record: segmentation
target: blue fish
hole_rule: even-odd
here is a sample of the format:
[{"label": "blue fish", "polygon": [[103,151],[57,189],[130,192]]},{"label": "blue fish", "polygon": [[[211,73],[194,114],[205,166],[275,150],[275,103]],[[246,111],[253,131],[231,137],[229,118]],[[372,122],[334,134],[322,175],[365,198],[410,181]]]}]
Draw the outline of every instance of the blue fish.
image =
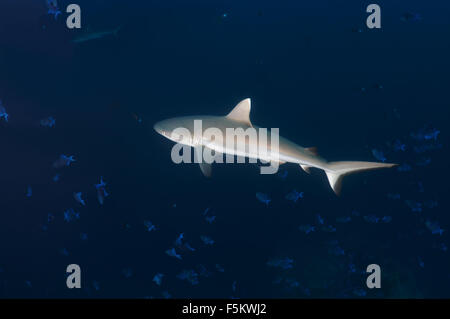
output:
[{"label": "blue fish", "polygon": [[383,219],[382,217],[381,222],[386,223],[390,223],[392,221],[392,217],[390,216],[383,216]]},{"label": "blue fish", "polygon": [[64,217],[64,221],[69,222],[73,221],[74,220],[78,220],[80,217],[79,213],[75,211],[71,208],[70,208],[63,212]]},{"label": "blue fish", "polygon": [[238,281],[233,281],[232,286],[232,291],[235,292],[236,292],[237,282]]},{"label": "blue fish", "polygon": [[416,163],[417,166],[426,166],[430,164],[431,162],[431,158],[423,158],[419,159]]},{"label": "blue fish", "polygon": [[53,214],[49,213],[47,216],[47,222],[50,223],[55,219],[55,216]]},{"label": "blue fish", "polygon": [[205,219],[209,224],[211,224],[215,221],[216,217],[217,216],[206,216]]},{"label": "blue fish", "polygon": [[28,186],[27,188],[26,197],[30,198],[31,196],[32,198],[32,190],[31,186]]},{"label": "blue fish", "polygon": [[128,278],[132,277],[133,273],[132,269],[130,268],[126,268],[122,270],[122,275],[123,273],[124,277],[128,279]]},{"label": "blue fish", "polygon": [[414,152],[419,154],[440,149],[442,149],[443,145],[439,143],[435,143],[437,144],[428,144],[418,145],[413,147]]},{"label": "blue fish", "polygon": [[86,205],[85,201],[82,198],[82,193],[80,192],[74,192],[73,195],[75,200],[79,203],[84,206]]},{"label": "blue fish", "polygon": [[355,264],[351,263],[350,263],[348,267],[349,268],[349,272],[351,273],[355,273],[356,272],[356,268]]},{"label": "blue fish", "polygon": [[401,197],[400,194],[396,194],[388,193],[387,196],[388,199],[395,200],[400,200]]},{"label": "blue fish", "polygon": [[215,264],[215,267],[217,271],[222,273],[225,272],[224,268],[219,264]]},{"label": "blue fish", "polygon": [[200,238],[205,245],[212,245],[214,244],[214,240],[207,236],[202,235],[201,237],[200,235]]},{"label": "blue fish", "polygon": [[412,210],[410,211],[417,213],[422,212],[422,203],[412,200],[405,200],[406,205]]},{"label": "blue fish", "polygon": [[269,196],[267,194],[259,192],[256,193],[256,198],[261,202],[267,205],[268,206],[271,200]]},{"label": "blue fish", "polygon": [[345,217],[340,217],[336,218],[336,222],[341,223],[347,223],[351,221],[351,217],[349,216],[343,216]]},{"label": "blue fish", "polygon": [[443,243],[442,242],[439,246],[439,249],[442,251],[446,252],[448,249],[448,247]]},{"label": "blue fish", "polygon": [[340,247],[340,246],[336,244],[337,245],[332,245],[329,250],[329,253],[335,256],[344,256],[345,254],[345,253],[344,249]]},{"label": "blue fish", "polygon": [[434,200],[428,200],[423,203],[424,206],[430,209],[437,207],[438,207],[438,202]]},{"label": "blue fish", "polygon": [[65,257],[69,256],[69,253],[67,249],[65,248],[63,248],[59,251],[62,256],[67,256]]},{"label": "blue fish", "polygon": [[211,276],[212,273],[209,271],[207,269],[204,265],[200,264],[198,266],[197,264],[198,274],[202,277],[206,277],[206,278]]},{"label": "blue fish", "polygon": [[288,257],[284,258],[278,258],[272,259],[267,262],[267,266],[272,267],[281,268],[285,270],[293,268],[293,264],[294,260]]},{"label": "blue fish", "polygon": [[324,219],[318,214],[316,215],[317,221],[320,225],[322,225],[324,224]]},{"label": "blue fish", "polygon": [[430,230],[433,235],[436,234],[442,235],[445,230],[441,229],[439,224],[437,223],[439,222],[432,222],[428,220],[425,223],[426,227]]},{"label": "blue fish", "polygon": [[400,18],[401,21],[406,22],[417,22],[422,20],[423,19],[421,15],[417,13],[405,12]]},{"label": "blue fish", "polygon": [[177,254],[177,253],[175,249],[176,248],[172,248],[167,250],[166,249],[166,254],[171,257],[178,258],[176,259],[182,260],[182,259],[181,255]]},{"label": "blue fish", "polygon": [[203,212],[203,216],[205,216],[205,220],[210,224],[211,224],[215,221],[216,217],[217,216],[211,215],[211,216],[207,214],[212,210],[209,208],[205,208],[207,209]]},{"label": "blue fish", "polygon": [[315,231],[316,230],[315,226],[312,226],[308,224],[309,225],[303,225],[299,226],[299,230],[305,233],[306,234],[308,234]]},{"label": "blue fish", "polygon": [[75,162],[76,161],[73,156],[67,156],[63,154],[53,163],[54,168],[56,168],[69,167],[71,163]]},{"label": "blue fish", "polygon": [[51,128],[55,127],[56,120],[52,117],[50,115],[50,117],[43,119],[40,121],[40,125],[43,127],[46,127]]},{"label": "blue fish", "polygon": [[57,19],[58,15],[62,14],[58,7],[57,1],[55,0],[46,0],[47,10],[48,8],[47,14],[52,15],[54,16],[55,20]]},{"label": "blue fish", "polygon": [[426,132],[424,135],[425,140],[434,140],[436,141],[438,136],[440,132],[440,131],[434,128]]},{"label": "blue fish", "polygon": [[412,167],[408,164],[406,163],[401,164],[400,166],[398,166],[397,170],[400,172],[406,172],[411,171]]},{"label": "blue fish", "polygon": [[3,119],[6,121],[4,122],[8,122],[9,116],[9,114],[7,113],[5,108],[2,102],[2,100],[0,100],[0,119],[4,118]]},{"label": "blue fish", "polygon": [[359,289],[355,289],[353,290],[353,294],[354,294],[359,297],[363,297],[367,295],[367,292],[363,289],[357,288]]},{"label": "blue fish", "polygon": [[144,225],[147,232],[152,232],[150,231],[156,230],[156,226],[150,221],[144,221]]},{"label": "blue fish", "polygon": [[412,132],[410,135],[412,138],[418,141],[423,141],[432,140],[436,141],[438,136],[440,133],[440,131],[435,128],[425,127],[416,132]]},{"label": "blue fish", "polygon": [[406,144],[402,143],[399,139],[395,140],[393,147],[395,151],[406,151]]},{"label": "blue fish", "polygon": [[293,190],[285,196],[286,199],[295,203],[296,203],[298,199],[300,199],[304,197],[304,192],[297,192],[295,189]]},{"label": "blue fish", "polygon": [[156,283],[159,287],[161,285],[162,281],[164,275],[162,273],[158,273],[153,277],[152,281]]},{"label": "blue fish", "polygon": [[381,150],[373,149],[372,148],[372,153],[374,157],[378,160],[382,162],[386,162],[387,159],[386,158],[384,154]]},{"label": "blue fish", "polygon": [[327,232],[336,232],[336,228],[331,225],[327,225],[322,227],[322,231]]},{"label": "blue fish", "polygon": [[425,266],[424,262],[421,257],[418,257],[418,263],[421,268],[424,268]]},{"label": "blue fish", "polygon": [[353,215],[351,216],[359,217],[360,215],[360,213],[356,210],[352,210],[351,214]]},{"label": "blue fish", "polygon": [[366,222],[373,223],[378,223],[380,220],[380,218],[372,214],[368,215],[363,217]]},{"label": "blue fish", "polygon": [[108,185],[104,182],[102,177],[100,177],[100,183],[95,185],[97,192],[97,198],[101,206],[102,204],[103,206],[104,200],[110,194],[106,192],[105,186]]},{"label": "blue fish", "polygon": [[170,299],[172,297],[170,293],[166,290],[162,292],[162,294],[163,298],[168,299]]},{"label": "blue fish", "polygon": [[175,241],[175,246],[180,246],[182,245],[182,241],[184,237],[184,233],[181,233],[177,238]]},{"label": "blue fish", "polygon": [[181,280],[185,280],[192,284],[192,285],[196,285],[199,283],[198,278],[198,274],[193,270],[182,270],[176,277]]},{"label": "blue fish", "polygon": [[94,281],[93,280],[92,285],[95,291],[96,289],[96,291],[100,290],[100,285],[98,281]]}]

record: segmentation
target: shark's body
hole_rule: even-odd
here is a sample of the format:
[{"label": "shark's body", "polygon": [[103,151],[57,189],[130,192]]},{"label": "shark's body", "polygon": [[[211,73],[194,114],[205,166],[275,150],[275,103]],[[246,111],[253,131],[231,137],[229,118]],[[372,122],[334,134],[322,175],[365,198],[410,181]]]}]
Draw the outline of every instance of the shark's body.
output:
[{"label": "shark's body", "polygon": [[109,36],[115,36],[120,31],[121,27],[119,27],[114,30],[106,31],[91,33],[83,34],[73,40],[74,43],[81,43],[89,41],[94,40],[100,39]]},{"label": "shark's body", "polygon": [[[202,120],[202,129],[215,128],[221,131],[223,136],[226,136],[227,129],[236,129],[259,128],[252,124],[249,117],[251,105],[250,99],[246,99],[241,102],[226,116],[190,116],[173,118],[159,122],[154,125],[154,129],[160,134],[176,142],[196,148],[201,147],[206,147],[220,153],[245,157],[280,163],[295,163],[300,165],[305,171],[309,173],[309,168],[313,167],[324,170],[335,193],[339,194],[340,190],[342,177],[347,174],[354,172],[374,169],[391,167],[397,164],[370,162],[353,161],[335,162],[329,162],[319,156],[314,148],[304,148],[280,136],[278,148],[271,148],[271,136],[268,132],[267,143],[268,156],[262,157],[254,145],[248,145],[253,141],[250,139],[245,139],[246,143],[242,147],[228,148],[226,143],[211,140],[191,138],[187,139],[174,134],[174,130],[178,128],[186,128],[194,137],[194,120]],[[210,173],[210,168],[205,168],[204,164],[200,163],[203,173],[208,176]]]}]

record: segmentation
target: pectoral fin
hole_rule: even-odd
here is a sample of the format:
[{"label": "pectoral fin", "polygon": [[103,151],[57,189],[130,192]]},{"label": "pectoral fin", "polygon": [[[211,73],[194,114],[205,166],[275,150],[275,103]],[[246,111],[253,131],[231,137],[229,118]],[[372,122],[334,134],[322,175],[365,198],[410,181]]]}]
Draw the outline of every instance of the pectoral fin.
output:
[{"label": "pectoral fin", "polygon": [[212,165],[207,163],[202,162],[204,163],[199,163],[200,168],[204,176],[209,178],[210,176],[211,178],[212,170]]},{"label": "pectoral fin", "polygon": [[210,176],[211,178],[212,169],[212,165],[203,161],[203,153],[204,147],[202,146],[196,146],[198,147],[194,147],[194,161],[198,163],[201,170],[204,176],[209,178]]}]

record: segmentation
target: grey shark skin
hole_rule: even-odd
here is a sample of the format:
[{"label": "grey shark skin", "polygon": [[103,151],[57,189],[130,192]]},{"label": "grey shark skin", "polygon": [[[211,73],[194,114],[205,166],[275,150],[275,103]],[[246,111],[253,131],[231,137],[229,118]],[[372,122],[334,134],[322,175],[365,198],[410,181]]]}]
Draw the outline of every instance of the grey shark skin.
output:
[{"label": "grey shark skin", "polygon": [[81,43],[89,41],[103,38],[109,36],[113,35],[116,36],[119,31],[120,31],[121,27],[119,27],[114,30],[108,31],[99,32],[83,34],[76,38],[71,42],[76,43]]},{"label": "grey shark skin", "polygon": [[[175,142],[193,147],[206,147],[220,153],[235,155],[239,155],[251,158],[261,159],[267,161],[274,161],[282,164],[287,162],[299,164],[308,174],[311,167],[324,170],[328,178],[331,187],[336,194],[339,194],[341,189],[342,177],[348,174],[361,171],[392,167],[398,164],[387,163],[354,161],[349,161],[329,162],[319,156],[314,148],[304,148],[280,136],[278,149],[275,155],[271,149],[271,142],[270,133],[267,134],[267,149],[272,151],[273,158],[261,158],[257,152],[251,152],[251,139],[245,139],[246,143],[245,148],[240,151],[236,149],[227,149],[224,143],[214,143],[214,141],[193,138],[189,139],[171,134],[176,128],[186,128],[194,137],[194,120],[202,120],[202,131],[211,128],[218,128],[226,140],[226,128],[232,128],[234,129],[241,128],[245,130],[250,127],[259,128],[251,123],[250,119],[251,99],[245,99],[238,104],[227,116],[194,116],[178,117],[165,120],[155,123],[154,128],[158,133]],[[202,171],[206,176],[210,176],[210,168],[206,169],[200,164]]]}]

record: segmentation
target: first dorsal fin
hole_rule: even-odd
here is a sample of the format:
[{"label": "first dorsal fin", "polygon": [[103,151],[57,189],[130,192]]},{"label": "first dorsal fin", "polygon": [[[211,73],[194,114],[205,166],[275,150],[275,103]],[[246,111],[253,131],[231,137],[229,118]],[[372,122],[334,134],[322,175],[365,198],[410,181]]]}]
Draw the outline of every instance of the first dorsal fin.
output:
[{"label": "first dorsal fin", "polygon": [[251,100],[252,99],[248,98],[239,103],[226,117],[230,119],[235,121],[242,122],[251,126],[252,125],[250,120]]}]

